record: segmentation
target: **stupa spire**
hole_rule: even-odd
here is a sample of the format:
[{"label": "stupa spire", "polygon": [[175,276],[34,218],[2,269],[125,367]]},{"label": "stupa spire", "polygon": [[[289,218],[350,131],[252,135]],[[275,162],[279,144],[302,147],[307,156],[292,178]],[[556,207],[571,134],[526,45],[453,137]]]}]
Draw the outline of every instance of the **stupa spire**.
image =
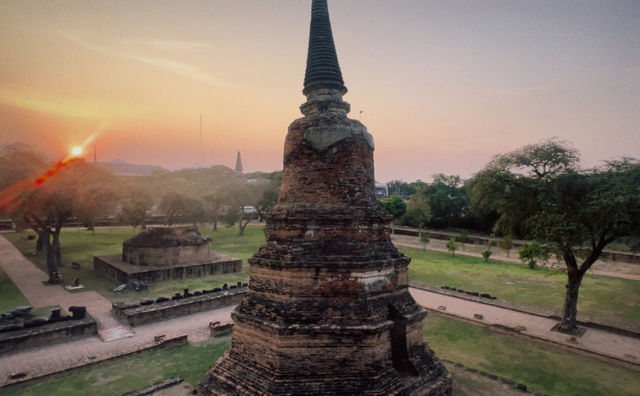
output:
[{"label": "stupa spire", "polygon": [[240,151],[237,152],[237,157],[235,167],[235,171],[241,173],[243,172],[243,168]]},{"label": "stupa spire", "polygon": [[343,94],[347,92],[342,76],[338,60],[332,33],[328,9],[327,0],[313,0],[312,4],[311,19],[306,71],[305,76],[303,94],[307,95],[312,91],[323,88],[334,89],[338,90]]}]

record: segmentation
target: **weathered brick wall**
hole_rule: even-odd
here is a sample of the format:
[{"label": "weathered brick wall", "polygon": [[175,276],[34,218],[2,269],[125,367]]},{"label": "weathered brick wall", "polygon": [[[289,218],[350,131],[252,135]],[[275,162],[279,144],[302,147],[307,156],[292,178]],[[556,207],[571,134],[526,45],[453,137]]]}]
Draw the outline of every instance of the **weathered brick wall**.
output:
[{"label": "weathered brick wall", "polygon": [[167,267],[195,263],[204,262],[208,260],[211,252],[209,244],[166,247],[142,247],[123,244],[122,261],[135,265]]},{"label": "weathered brick wall", "polygon": [[212,293],[189,297],[177,300],[171,300],[149,305],[127,306],[121,307],[115,303],[112,309],[114,315],[127,323],[131,326],[135,326],[174,318],[225,306],[239,304],[246,293],[246,288],[238,288],[227,291]]},{"label": "weathered brick wall", "polygon": [[[278,203],[267,215],[266,242],[249,261],[251,265],[249,291],[233,315],[235,325],[231,349],[210,372],[200,389],[203,394],[279,395],[291,394],[342,395],[364,394],[369,395],[420,394],[450,394],[450,375],[422,342],[422,320],[425,314],[408,293],[407,257],[398,252],[390,240],[389,217],[376,201],[373,168],[373,147],[371,139],[363,125],[338,114],[318,113],[292,122],[285,144],[283,180]],[[316,131],[329,128],[328,138],[317,138]]]},{"label": "weathered brick wall", "polygon": [[75,339],[97,334],[97,325],[94,319],[88,315],[83,319],[68,320],[52,323],[50,323],[35,327],[5,332],[0,333],[0,353],[8,353],[31,348],[39,346],[65,342]]},{"label": "weathered brick wall", "polygon": [[161,267],[145,266],[144,270],[140,271],[140,266],[133,270],[129,267],[119,265],[120,259],[119,255],[111,256],[94,256],[94,271],[106,277],[114,280],[120,283],[131,283],[135,281],[153,282],[177,279],[194,278],[210,275],[239,272],[242,267],[242,260],[233,257],[220,255],[212,258],[218,260],[211,262],[201,262],[193,264],[184,264],[180,266]]}]

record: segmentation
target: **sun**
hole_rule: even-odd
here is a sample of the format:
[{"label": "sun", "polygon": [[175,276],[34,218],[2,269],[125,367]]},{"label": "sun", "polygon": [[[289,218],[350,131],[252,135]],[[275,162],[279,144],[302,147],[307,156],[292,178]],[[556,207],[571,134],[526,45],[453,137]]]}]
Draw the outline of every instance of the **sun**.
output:
[{"label": "sun", "polygon": [[83,151],[82,147],[80,146],[76,146],[71,149],[71,155],[76,157],[81,155]]}]

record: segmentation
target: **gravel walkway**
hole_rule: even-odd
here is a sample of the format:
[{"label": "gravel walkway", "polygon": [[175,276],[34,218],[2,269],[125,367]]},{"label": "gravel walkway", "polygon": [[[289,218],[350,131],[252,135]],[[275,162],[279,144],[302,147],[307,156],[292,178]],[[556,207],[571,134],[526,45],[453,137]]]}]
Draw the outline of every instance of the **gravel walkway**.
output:
[{"label": "gravel walkway", "polygon": [[428,309],[473,321],[486,325],[491,325],[511,329],[520,334],[540,340],[551,342],[569,348],[592,353],[616,360],[628,363],[640,370],[640,339],[592,328],[588,328],[583,336],[574,340],[568,335],[550,330],[557,323],[555,320],[482,303],[415,288],[410,288],[410,292],[418,304]]}]

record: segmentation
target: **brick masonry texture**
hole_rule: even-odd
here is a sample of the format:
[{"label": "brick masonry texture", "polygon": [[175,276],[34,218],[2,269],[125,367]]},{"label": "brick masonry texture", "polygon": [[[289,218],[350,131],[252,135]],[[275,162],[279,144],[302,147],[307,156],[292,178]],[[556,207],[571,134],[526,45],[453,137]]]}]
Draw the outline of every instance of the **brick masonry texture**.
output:
[{"label": "brick masonry texture", "polygon": [[[283,180],[278,203],[267,215],[266,242],[249,261],[251,265],[249,288],[246,296],[232,315],[235,325],[230,349],[201,383],[199,392],[209,395],[237,394],[243,395],[449,395],[451,391],[450,375],[422,340],[422,324],[425,314],[408,292],[407,257],[398,252],[390,240],[389,217],[377,202],[375,195],[372,139],[362,124],[345,116],[348,106],[337,93],[329,91],[326,100],[308,101],[302,108],[306,116],[291,123],[285,143]],[[325,128],[333,130],[329,142],[314,140],[316,131]]]},{"label": "brick masonry texture", "polygon": [[245,293],[246,287],[232,289],[228,291],[215,292],[173,300],[158,302],[148,305],[121,305],[114,302],[112,310],[117,318],[131,326],[137,326],[149,323],[167,320],[182,316],[190,315],[197,312],[207,311],[225,306],[238,304],[241,300]]},{"label": "brick masonry texture", "polygon": [[73,339],[96,335],[97,333],[97,322],[87,314],[83,319],[66,320],[18,330],[0,333],[0,354],[14,352],[40,346],[56,343],[66,342]]}]

